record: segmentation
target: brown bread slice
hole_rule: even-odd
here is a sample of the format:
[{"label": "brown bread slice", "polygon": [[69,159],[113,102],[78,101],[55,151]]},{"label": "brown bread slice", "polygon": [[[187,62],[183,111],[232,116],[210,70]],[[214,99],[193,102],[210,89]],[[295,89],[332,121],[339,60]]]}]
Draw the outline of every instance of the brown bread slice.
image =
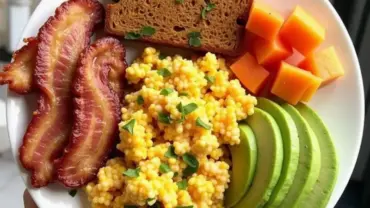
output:
[{"label": "brown bread slice", "polygon": [[[195,31],[201,33],[201,46],[192,48],[198,50],[207,51],[232,56],[238,55],[241,51],[239,47],[244,35],[244,30],[252,0],[183,0],[183,3],[176,3],[176,0],[121,0],[117,3],[107,5],[106,12],[106,20],[105,29],[108,33],[116,35],[123,36],[130,32],[138,32],[146,25],[156,29],[155,35],[142,37],[141,40],[180,47],[190,48],[188,34]],[[204,20],[201,16],[202,9],[206,7],[207,3],[212,3],[216,5],[215,8],[208,12]]]}]

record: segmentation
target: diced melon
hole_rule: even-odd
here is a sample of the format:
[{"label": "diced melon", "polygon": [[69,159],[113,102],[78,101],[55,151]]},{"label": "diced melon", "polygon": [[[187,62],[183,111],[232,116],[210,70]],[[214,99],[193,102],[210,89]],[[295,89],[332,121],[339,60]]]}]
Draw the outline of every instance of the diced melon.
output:
[{"label": "diced melon", "polygon": [[268,6],[260,2],[254,1],[254,2],[251,8],[250,13],[246,27],[247,30],[267,40],[273,41],[272,40],[278,35],[280,29],[284,22],[284,17],[272,9]]},{"label": "diced melon", "polygon": [[322,85],[323,86],[335,80],[344,75],[344,70],[342,65],[337,55],[335,48],[332,46],[330,47],[325,49],[319,52],[308,55],[302,62],[298,65],[299,67],[309,71],[313,74],[319,77],[323,80]]},{"label": "diced melon", "polygon": [[301,69],[289,64],[282,62],[280,66],[279,70],[274,83],[271,90],[272,93],[280,98],[293,105],[295,105],[304,98],[311,98],[313,93],[315,92],[315,86],[317,78],[309,72]]},{"label": "diced melon", "polygon": [[303,96],[302,97],[301,101],[305,102],[309,102],[316,93],[320,86],[321,86],[322,80],[322,79],[316,76],[311,76],[311,84],[305,92]]},{"label": "diced melon", "polygon": [[289,17],[282,27],[280,31],[280,35],[284,41],[285,41],[302,54],[306,55],[312,52],[324,41],[326,32],[324,27],[319,24],[316,20],[299,6],[297,6],[294,11]]},{"label": "diced melon", "polygon": [[256,39],[254,45],[254,53],[259,64],[260,64],[266,67],[284,60],[293,54],[293,52],[292,48],[283,43],[279,37],[277,37],[272,41],[268,41],[261,38],[260,39]]},{"label": "diced melon", "polygon": [[235,62],[231,65],[231,69],[238,78],[243,85],[251,92],[255,94],[258,92],[261,87],[268,77],[269,76],[269,72],[264,68],[258,64],[256,60],[250,53],[247,53],[241,57]]}]

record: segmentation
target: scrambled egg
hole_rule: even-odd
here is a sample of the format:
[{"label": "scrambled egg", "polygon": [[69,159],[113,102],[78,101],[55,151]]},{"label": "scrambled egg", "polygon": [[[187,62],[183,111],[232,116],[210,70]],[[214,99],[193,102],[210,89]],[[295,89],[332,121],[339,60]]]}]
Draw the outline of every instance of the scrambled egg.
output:
[{"label": "scrambled egg", "polygon": [[233,79],[232,74],[227,67],[224,59],[218,58],[213,53],[208,53],[194,62],[177,55],[173,57],[164,57],[155,48],[146,48],[143,53],[126,71],[126,77],[128,81],[140,89],[125,96],[125,106],[122,110],[122,121],[119,125],[120,133],[120,142],[116,147],[125,154],[123,158],[115,158],[108,161],[105,167],[99,170],[97,181],[88,184],[85,188],[93,208],[154,207],[174,208],[178,207],[211,208],[223,207],[224,192],[228,187],[230,180],[230,162],[229,155],[226,145],[236,145],[240,143],[239,136],[238,121],[245,119],[254,112],[254,107],[257,103],[256,98],[248,94],[237,79]]}]

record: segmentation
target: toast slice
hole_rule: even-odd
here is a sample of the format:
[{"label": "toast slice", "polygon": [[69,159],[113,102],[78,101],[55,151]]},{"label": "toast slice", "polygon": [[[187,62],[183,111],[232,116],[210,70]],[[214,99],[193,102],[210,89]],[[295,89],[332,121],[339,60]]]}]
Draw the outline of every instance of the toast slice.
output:
[{"label": "toast slice", "polygon": [[[155,29],[155,33],[150,36],[141,36],[140,39],[145,41],[179,47],[190,48],[203,51],[207,51],[232,56],[239,55],[241,51],[239,46],[244,36],[245,26],[253,0],[120,0],[118,3],[108,4],[106,10],[106,20],[105,29],[109,34],[121,36],[125,36],[129,33],[139,33],[143,27],[151,27]],[[201,45],[197,47],[189,43],[189,36],[195,32],[200,32],[200,37]],[[213,8],[206,10],[211,4],[215,4]]]}]

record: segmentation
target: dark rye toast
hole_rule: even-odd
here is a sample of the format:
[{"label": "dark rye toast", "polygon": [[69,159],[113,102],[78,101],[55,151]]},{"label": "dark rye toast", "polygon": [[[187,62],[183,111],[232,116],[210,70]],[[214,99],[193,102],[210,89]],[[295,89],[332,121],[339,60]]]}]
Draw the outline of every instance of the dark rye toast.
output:
[{"label": "dark rye toast", "polygon": [[[143,36],[139,39],[146,41],[156,43],[188,48],[192,48],[197,50],[213,52],[230,56],[235,56],[240,54],[239,46],[243,39],[245,27],[251,5],[254,0],[155,0],[120,0],[118,3],[108,4],[106,10],[106,18],[105,31],[111,34],[120,36],[124,36],[131,32],[137,33],[144,27],[148,26],[155,29],[155,33],[150,36]],[[189,34],[193,32],[200,32],[201,47],[189,46]],[[214,8],[209,11],[202,18],[202,10],[211,4],[215,4]]]}]

